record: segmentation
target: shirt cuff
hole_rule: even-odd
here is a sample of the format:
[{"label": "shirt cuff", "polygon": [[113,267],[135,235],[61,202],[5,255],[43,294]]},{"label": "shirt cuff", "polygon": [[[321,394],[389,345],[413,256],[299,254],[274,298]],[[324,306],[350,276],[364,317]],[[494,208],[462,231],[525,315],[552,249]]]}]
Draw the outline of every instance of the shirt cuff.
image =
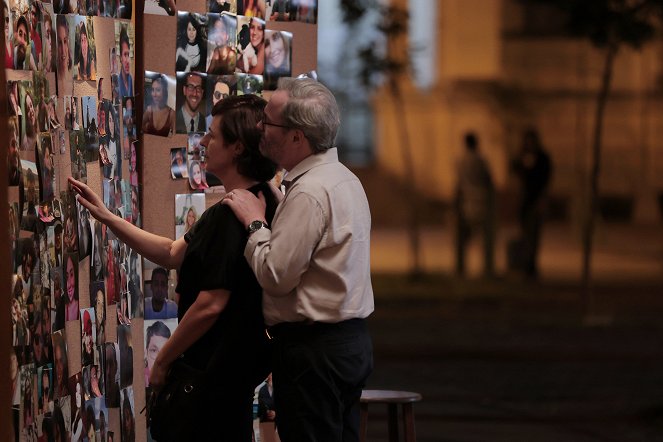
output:
[{"label": "shirt cuff", "polygon": [[244,255],[248,262],[251,263],[256,248],[261,244],[269,241],[271,237],[271,230],[268,228],[262,228],[249,235],[248,238],[247,243],[245,248]]}]

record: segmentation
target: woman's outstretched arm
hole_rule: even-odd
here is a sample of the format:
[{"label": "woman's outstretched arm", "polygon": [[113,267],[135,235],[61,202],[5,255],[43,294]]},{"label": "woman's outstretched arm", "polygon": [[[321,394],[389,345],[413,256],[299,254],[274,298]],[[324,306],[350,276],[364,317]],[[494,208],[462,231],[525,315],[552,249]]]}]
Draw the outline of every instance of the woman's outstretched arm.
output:
[{"label": "woman's outstretched arm", "polygon": [[78,201],[90,211],[91,215],[102,223],[108,226],[119,239],[148,259],[166,268],[179,268],[184,256],[187,246],[183,238],[175,240],[150,233],[113,214],[105,205],[99,196],[85,184],[70,177],[69,182],[73,189],[78,195]]}]

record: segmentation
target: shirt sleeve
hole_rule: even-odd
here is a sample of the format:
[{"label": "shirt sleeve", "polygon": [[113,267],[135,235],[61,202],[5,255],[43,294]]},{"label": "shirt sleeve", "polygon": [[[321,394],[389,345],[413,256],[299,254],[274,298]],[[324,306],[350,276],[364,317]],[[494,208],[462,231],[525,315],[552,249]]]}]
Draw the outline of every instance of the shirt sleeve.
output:
[{"label": "shirt sleeve", "polygon": [[249,237],[245,250],[244,255],[263,289],[272,296],[285,296],[299,285],[302,274],[308,269],[313,255],[322,238],[326,223],[326,216],[320,203],[310,195],[305,193],[298,193],[289,196],[283,201],[274,219],[271,232],[267,229],[260,229]]}]

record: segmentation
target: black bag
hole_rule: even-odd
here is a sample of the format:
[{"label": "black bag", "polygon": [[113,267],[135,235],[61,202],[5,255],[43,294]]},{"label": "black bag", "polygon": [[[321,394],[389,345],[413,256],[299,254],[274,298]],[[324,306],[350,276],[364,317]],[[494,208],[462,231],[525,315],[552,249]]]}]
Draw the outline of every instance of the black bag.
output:
[{"label": "black bag", "polygon": [[186,440],[186,436],[195,425],[195,423],[200,417],[200,409],[206,406],[204,390],[206,380],[205,371],[192,367],[185,363],[183,359],[177,358],[172,364],[164,386],[157,392],[152,392],[149,401],[147,415],[147,423],[152,437],[156,442]]}]

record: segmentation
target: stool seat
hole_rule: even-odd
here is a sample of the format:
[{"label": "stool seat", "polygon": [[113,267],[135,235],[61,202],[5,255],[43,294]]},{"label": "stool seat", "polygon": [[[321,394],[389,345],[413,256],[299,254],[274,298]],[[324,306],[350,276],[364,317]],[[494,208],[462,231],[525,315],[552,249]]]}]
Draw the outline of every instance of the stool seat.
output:
[{"label": "stool seat", "polygon": [[417,402],[423,399],[419,393],[402,391],[384,390],[363,390],[360,401],[366,403],[402,403]]},{"label": "stool seat", "polygon": [[389,442],[396,442],[399,440],[398,417],[398,408],[402,408],[402,419],[404,430],[405,442],[416,442],[416,436],[414,418],[413,403],[421,400],[422,396],[418,393],[414,392],[387,390],[363,390],[360,400],[361,413],[360,416],[360,442],[366,442],[368,414],[368,408],[369,404],[386,404],[388,408],[388,418]]}]

